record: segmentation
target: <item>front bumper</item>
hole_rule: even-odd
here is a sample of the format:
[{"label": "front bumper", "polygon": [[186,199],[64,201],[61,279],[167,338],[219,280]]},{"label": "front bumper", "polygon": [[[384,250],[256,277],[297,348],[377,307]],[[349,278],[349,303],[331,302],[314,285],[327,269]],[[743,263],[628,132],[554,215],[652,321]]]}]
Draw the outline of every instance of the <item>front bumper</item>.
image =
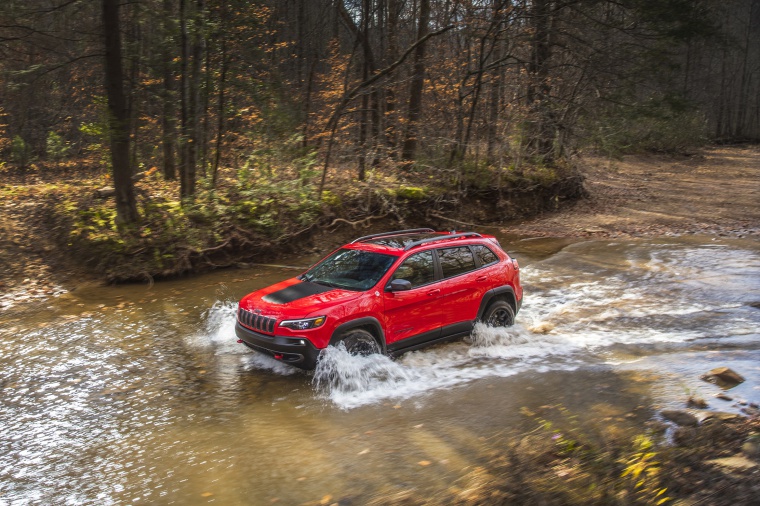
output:
[{"label": "front bumper", "polygon": [[235,331],[236,335],[244,344],[253,349],[271,356],[276,359],[294,366],[307,370],[314,369],[321,350],[315,347],[308,339],[278,336],[272,336],[256,332],[244,327],[236,321]]}]

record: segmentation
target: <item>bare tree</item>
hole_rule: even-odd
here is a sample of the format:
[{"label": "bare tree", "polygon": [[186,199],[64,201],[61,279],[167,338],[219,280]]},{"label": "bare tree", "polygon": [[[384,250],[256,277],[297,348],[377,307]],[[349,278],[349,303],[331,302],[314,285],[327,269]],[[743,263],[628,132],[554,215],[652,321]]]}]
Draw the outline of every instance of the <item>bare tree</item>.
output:
[{"label": "bare tree", "polygon": [[116,221],[117,225],[124,225],[136,222],[139,218],[132,179],[132,172],[130,164],[130,150],[129,117],[123,82],[123,77],[119,9],[119,0],[102,0],[102,13],[105,48],[105,84],[107,95],[109,118],[109,129],[110,145],[117,214]]}]

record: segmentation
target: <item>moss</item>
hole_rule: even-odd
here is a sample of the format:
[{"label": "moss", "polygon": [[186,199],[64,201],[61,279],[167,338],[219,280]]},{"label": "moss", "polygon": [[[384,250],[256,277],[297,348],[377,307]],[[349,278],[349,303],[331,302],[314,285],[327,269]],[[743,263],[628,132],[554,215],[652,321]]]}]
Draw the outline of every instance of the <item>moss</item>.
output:
[{"label": "moss", "polygon": [[396,196],[403,199],[415,201],[420,201],[426,199],[426,191],[423,187],[406,186],[402,186],[394,191]]}]

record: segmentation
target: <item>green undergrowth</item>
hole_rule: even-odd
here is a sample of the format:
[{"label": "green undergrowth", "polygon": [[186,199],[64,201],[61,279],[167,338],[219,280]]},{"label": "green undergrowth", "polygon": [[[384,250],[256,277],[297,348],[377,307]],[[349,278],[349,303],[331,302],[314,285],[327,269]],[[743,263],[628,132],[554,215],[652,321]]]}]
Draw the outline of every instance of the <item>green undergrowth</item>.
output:
[{"label": "green undergrowth", "polygon": [[[389,226],[435,226],[434,215],[441,213],[458,219],[467,218],[480,222],[495,222],[512,217],[494,214],[498,200],[511,198],[508,192],[525,193],[540,187],[554,193],[533,200],[554,202],[557,191],[552,186],[566,172],[564,168],[532,167],[511,179],[502,176],[509,168],[480,167],[479,183],[462,188],[452,187],[432,169],[416,169],[400,176],[397,171],[369,170],[365,181],[356,181],[351,171],[337,171],[331,175],[327,189],[318,193],[318,175],[310,161],[279,168],[274,164],[247,164],[236,171],[229,169],[222,171],[215,186],[207,179],[200,179],[194,200],[181,201],[177,198],[178,183],[164,181],[155,169],[137,183],[139,223],[124,227],[116,227],[114,197],[98,198],[96,189],[110,183],[106,175],[88,180],[89,186],[79,181],[36,187],[37,197],[43,196],[56,241],[74,259],[98,276],[112,282],[150,280],[234,265],[240,262],[265,259],[286,251],[297,251],[316,233],[348,225],[365,229],[381,218]],[[32,190],[16,185],[1,188],[3,194],[19,193],[28,198]],[[472,198],[476,193],[480,199],[475,213]],[[525,209],[525,215],[541,209]],[[517,203],[510,208],[521,209]]]}]

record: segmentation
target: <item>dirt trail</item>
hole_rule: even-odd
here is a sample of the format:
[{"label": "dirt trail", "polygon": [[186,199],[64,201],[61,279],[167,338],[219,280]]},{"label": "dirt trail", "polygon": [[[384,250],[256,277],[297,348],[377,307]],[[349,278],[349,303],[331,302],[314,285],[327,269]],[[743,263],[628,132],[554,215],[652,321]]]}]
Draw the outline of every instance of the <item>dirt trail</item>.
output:
[{"label": "dirt trail", "polygon": [[707,148],[691,156],[643,155],[625,157],[621,160],[586,158],[581,162],[589,197],[555,213],[542,215],[509,228],[510,232],[539,236],[587,236],[612,237],[655,236],[699,233],[760,239],[760,145]]}]

